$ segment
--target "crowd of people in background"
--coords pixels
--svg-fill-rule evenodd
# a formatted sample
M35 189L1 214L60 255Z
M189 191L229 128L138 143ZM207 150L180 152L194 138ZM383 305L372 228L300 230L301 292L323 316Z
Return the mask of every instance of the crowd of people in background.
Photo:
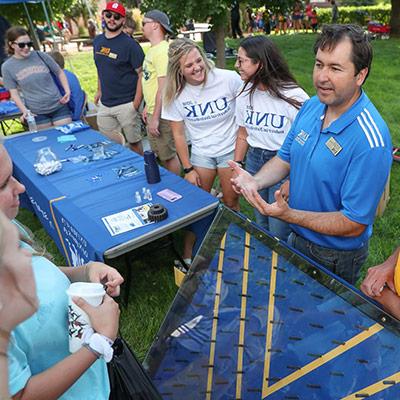
M371 70L372 48L362 29L354 25L325 25L314 46L315 59L313 81L317 94L310 99L296 80L274 42L264 35L250 36L240 42L235 65L238 72L217 68L207 58L199 45L187 38L176 39L169 43L166 39L173 32L167 14L153 9L143 16L142 33L151 42L147 54L132 37L135 28L126 17L126 10L121 4L111 0L102 12L104 32L97 35L95 27L91 29L98 83L95 101L99 106L97 120L100 132L107 136L116 131L122 132L131 150L142 155L141 117L145 123L150 145L162 164L174 174L182 174L190 183L210 192L218 176L225 206L239 211L239 197L243 196L255 209L256 220L259 225L351 284L356 284L362 264L366 259L376 209L391 168L391 140L388 127L364 91L363 86ZM0 145L0 282L13 281L8 290L23 304L12 320L2 317L7 310L0 294L0 359L3 372L4 359L10 359L9 390L13 396L29 395L33 398L56 398L67 392L73 398L108 398L109 387L104 363L85 347L72 355L68 354L66 327L66 295L62 295L70 281L106 281L109 295L118 295L122 278L116 270L101 263L90 263L78 268L56 268L43 249L39 248L28 230L17 221L18 197L25 189L12 175L12 163L4 147ZM47 54L31 50L31 37L24 28L12 27L6 33L8 57L1 68L4 82L25 119L28 111L34 113L39 129L67 123L73 119L69 102L84 103L78 80L64 69L64 59L60 53ZM296 31L319 28L316 13L308 0L304 5L298 0L289 14L272 14L247 8L247 32L264 31L286 32L290 25ZM370 270L362 286L366 294L379 300L395 315L400 302L392 282L399 249L385 263ZM111 297L107 296L97 313L81 300L76 300L88 313L94 329L112 341L117 334L119 311ZM39 318L20 322L33 313L43 313L52 312L51 326L45 328L38 323ZM243 33L239 26L238 1L231 8L232 34L241 37ZM190 264L193 235L185 238L184 259ZM17 267L25 269L28 285L23 296L19 286L21 271ZM22 259L21 266L16 266L9 254L11 250ZM338 8L332 0L332 23L338 20ZM57 87L53 74L63 87ZM10 342L11 330L16 339ZM31 274L36 276L36 289ZM0 382L8 381L0 374Z
M258 32L268 34L272 33L279 34L286 34L290 32L297 33L304 32L306 33L311 32L316 33L319 27L318 10L315 4L313 5L310 0L296 0L291 9L285 9L275 12L265 7L257 9L247 6L243 14L245 20L245 24L248 34L252 34ZM236 38L236 34L240 28L239 22L240 18L237 2L233 2L231 14L232 37ZM334 0L330 1L332 13L331 23L337 24L339 20L339 8Z

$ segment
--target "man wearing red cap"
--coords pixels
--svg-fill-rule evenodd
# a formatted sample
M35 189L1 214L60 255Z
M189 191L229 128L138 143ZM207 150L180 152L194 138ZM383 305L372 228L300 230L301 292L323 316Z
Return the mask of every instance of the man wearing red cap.
M141 69L144 58L143 50L138 43L122 33L126 13L123 5L115 1L110 1L106 6L102 14L105 24L105 32L94 39L94 57L98 75L98 91L95 97L95 104L99 103L99 108L97 118L99 129L105 135L122 130L132 150L142 155L141 130L140 116L138 110L142 100Z

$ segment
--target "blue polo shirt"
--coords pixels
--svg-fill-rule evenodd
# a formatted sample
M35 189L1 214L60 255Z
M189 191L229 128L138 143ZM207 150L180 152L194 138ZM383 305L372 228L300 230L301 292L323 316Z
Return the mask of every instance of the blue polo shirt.
M322 130L323 119L325 114L326 106L315 96L305 103L298 114L286 139L278 154L280 158L290 164L290 208L318 212L331 212L340 211L351 220L368 226L359 237L330 236L321 234L297 225L290 226L296 233L318 245L339 250L355 250L366 244L371 235L375 212L390 171L392 160L392 147L389 129L377 110L363 91L357 101L338 119L327 128Z

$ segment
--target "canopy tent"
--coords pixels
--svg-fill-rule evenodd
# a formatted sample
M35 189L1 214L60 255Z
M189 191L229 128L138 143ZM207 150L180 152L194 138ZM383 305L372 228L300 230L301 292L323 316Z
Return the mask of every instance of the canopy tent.
M10 4L17 4L22 3L24 7L27 17L29 26L31 31L35 38L35 41L40 44L40 42L38 39L37 34L28 9L27 3L41 3L45 17L47 23L50 29L50 33L55 44L54 32L50 17L47 9L47 7L50 11L50 13L53 17L52 8L51 10L50 0L0 0L0 6ZM46 2L48 4L46 9Z

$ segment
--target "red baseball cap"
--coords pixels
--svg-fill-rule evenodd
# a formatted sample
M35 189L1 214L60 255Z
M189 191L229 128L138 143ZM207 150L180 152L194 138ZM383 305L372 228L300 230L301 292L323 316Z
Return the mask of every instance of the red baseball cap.
M126 11L123 5L120 3L116 1L112 1L107 3L106 8L102 11L109 11L114 12L119 14L123 17L125 17L126 13Z

